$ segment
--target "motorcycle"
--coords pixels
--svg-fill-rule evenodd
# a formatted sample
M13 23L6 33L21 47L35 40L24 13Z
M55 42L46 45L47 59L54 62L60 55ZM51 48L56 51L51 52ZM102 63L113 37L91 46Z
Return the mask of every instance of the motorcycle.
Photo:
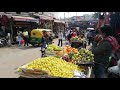
M108 69L108 78L120 78L120 60L119 60L116 66L110 67Z
M7 45L7 40L4 38L0 38L0 47L3 47Z

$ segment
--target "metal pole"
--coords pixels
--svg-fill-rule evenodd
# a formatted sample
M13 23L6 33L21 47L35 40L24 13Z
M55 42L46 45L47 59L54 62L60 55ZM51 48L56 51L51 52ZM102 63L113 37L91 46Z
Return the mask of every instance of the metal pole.
M65 20L65 12L64 14L64 22Z
M77 11L76 13L76 22L77 20Z
M77 13L76 11L76 15L77 17Z
M69 11L68 13L68 19L69 17Z

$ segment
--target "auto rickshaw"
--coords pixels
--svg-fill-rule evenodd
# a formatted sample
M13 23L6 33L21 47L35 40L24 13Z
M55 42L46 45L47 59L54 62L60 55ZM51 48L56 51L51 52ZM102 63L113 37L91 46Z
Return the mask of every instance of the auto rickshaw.
M33 29L31 32L30 40L30 44L34 46L36 45L40 46L41 44L42 39L43 35L43 31L49 32L48 33L52 31L53 30L47 29Z

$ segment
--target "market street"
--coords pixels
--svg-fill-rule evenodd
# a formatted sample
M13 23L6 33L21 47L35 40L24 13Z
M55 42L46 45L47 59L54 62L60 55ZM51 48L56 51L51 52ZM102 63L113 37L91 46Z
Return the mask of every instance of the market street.
M22 47L15 46L11 46L13 47L8 47L0 48L0 78L17 78L19 77L17 73L15 73L16 69L20 66L30 62L35 59L40 57L41 56L40 47L36 47L28 46L30 47L25 46L27 47L21 46ZM54 41L55 45L56 43L57 45L58 41L56 38Z
M35 59L40 57L41 56L40 47L36 47L28 46L30 47L25 46L27 47L21 46L22 47L15 46L11 46L13 47L8 47L0 48L0 73L1 71L0 76L0 78L17 78L20 76L16 73L15 73L17 68L20 66L30 62ZM56 44L57 46L58 40L58 39L56 39L54 40L54 44ZM65 41L63 41L63 46L65 45Z

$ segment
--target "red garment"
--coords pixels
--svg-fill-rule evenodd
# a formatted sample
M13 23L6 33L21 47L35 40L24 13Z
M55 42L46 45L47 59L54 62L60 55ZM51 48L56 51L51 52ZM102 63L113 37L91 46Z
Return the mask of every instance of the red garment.
M8 18L6 15L3 15L2 18L1 22L2 20L2 26L6 26L7 23L9 19Z
M73 32L72 36L74 37L77 36L76 32Z
M120 29L117 29L115 32L116 35L120 34Z
M26 42L23 40L21 40L21 44L24 44Z
M113 36L109 36L105 38L101 41L100 42L100 43L105 40L109 41L111 44L113 48L113 50L111 51L116 52L120 47L120 46L117 41L116 38L112 37Z

